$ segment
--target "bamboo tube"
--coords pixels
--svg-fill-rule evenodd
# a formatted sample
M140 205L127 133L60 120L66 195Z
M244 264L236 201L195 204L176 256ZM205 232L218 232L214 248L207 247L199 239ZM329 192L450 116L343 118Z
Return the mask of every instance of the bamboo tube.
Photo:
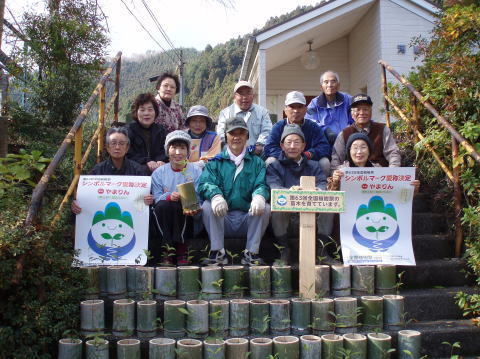
M356 332L357 328L357 299L352 297L342 297L334 299L334 304L336 319L336 326L335 331L342 334Z
M157 292L156 299L167 300L175 299L177 294L177 268L171 267L156 267L155 270L155 288Z
M419 331L411 330L402 330L398 332L398 349L397 351L398 359L420 359L421 343L421 334Z
M292 293L292 283L291 266L283 265L285 266L271 266L272 282L272 289L273 297L280 298L289 298Z
M182 338L185 334L185 316L184 311L186 311L185 306L186 305L185 301L179 300L164 301L164 336L171 339Z
M104 300L87 300L81 302L81 330L82 334L87 335L97 332L101 332L105 329L104 310Z
M269 298L271 295L270 285L271 283L270 270L270 266L250 266L249 269L249 281L250 295L255 298Z
M367 358L370 359L385 359L390 358L390 354L388 352L391 348L391 336L387 334L383 333L367 333L368 342L367 349L368 353Z
M341 354L343 347L343 337L339 335L335 334L326 334L321 336L322 342L322 352L321 359L334 359L341 358Z
M153 298L152 291L153 287L154 267L136 267L135 275L136 285L136 296L137 300L144 300Z
M140 340L136 339L122 339L118 341L117 342L117 359L140 359L141 354L140 347Z
M364 265L362 266L352 266L352 295L360 296L365 295L373 295L375 291L375 266L371 265Z
M321 346L322 342L320 337L313 335L302 335L300 338L300 359L317 359L321 357Z
M223 280L222 275L222 267L201 267L202 289L202 298L207 300L216 299L220 299L222 296L222 284Z
M325 298L324 299L312 300L311 305L311 309L312 327L314 335L321 335L325 333L334 329L334 316L330 313L334 313L334 303L333 299Z
M264 335L268 333L269 329L269 322L270 318L269 315L269 301L264 299L254 299L250 301L250 330L252 335Z
M291 328L292 334L297 335L310 334L311 314L311 300L307 299L293 298L291 301Z
M158 302L151 300L141 301L137 302L137 336L140 338L150 338L156 335L157 304Z
M59 340L58 349L58 359L82 359L82 339L76 339L66 338Z
M204 341L203 342L203 359L224 359L225 357L225 341L221 339L208 339Z
M94 339L86 341L86 359L109 359L109 341L108 341L104 339Z
M113 315L112 334L120 337L130 335L132 334L135 328L135 301L131 299L119 299L114 301L113 306Z
M276 300L271 300L269 304L270 306L270 331L271 335L290 335L290 301L283 299L278 299Z
M272 354L273 344L273 340L269 338L254 338L250 340L250 354L251 352L249 359L266 359L270 358Z
M227 297L242 297L244 294L244 266L224 266L223 269L223 275L224 279L223 286L224 295Z
M383 305L383 298L378 296L362 296L360 299L360 307L362 308L361 315L361 320L364 330L383 329L383 314L384 310Z
M316 265L315 268L315 293L319 296L321 297L326 296L330 294L330 266L326 265Z
M204 300L190 300L192 301L187 301L186 305L188 313L186 320L186 329L189 337L194 338L203 338L208 335L209 327L209 311L208 302Z
M348 333L343 335L343 343L345 351L349 352L349 359L367 359L367 337L362 334L352 333Z
M107 292L108 298L113 300L118 299L125 298L127 290L126 277L126 267L122 266L108 266L107 269Z
M331 268L332 288L332 292L333 296L337 297L350 296L351 294L351 271L350 266L346 265L332 265Z
M404 297L399 295L383 295L384 303L384 325L386 329L394 330L398 330L404 327L405 325Z
M247 359L248 355L249 347L249 341L244 338L230 338L225 341L226 349L226 359Z
M198 340L194 339L181 339L177 341L177 359L202 359L202 342Z
M127 284L127 297L130 298L135 298L136 288L136 267L134 266L127 266L126 270Z
M225 300L211 300L209 303L209 307L210 335L214 337L218 337L222 338L227 336L229 328L229 302Z
M248 335L249 331L249 301L245 299L231 299L230 302L230 309L229 313L230 327L229 335L235 337L239 337Z
M278 336L273 338L273 349L274 355L278 355L278 359L299 359L300 353L299 342L299 338L294 336Z
M83 273L83 275L86 279L87 287L85 295L85 299L99 299L100 294L100 290L99 273L100 270L98 266L87 266L85 267L80 267L80 269Z
M149 359L175 359L175 345L176 343L174 339L166 338L156 338L149 341Z
M375 272L375 293L378 295L395 294L396 274L396 265L377 265Z
M190 300L194 299L198 297L200 292L199 278L200 278L198 266L182 266L177 268L177 276L178 298L185 300Z
M107 295L107 267L105 266L99 266L99 278L100 296L102 297L106 297Z

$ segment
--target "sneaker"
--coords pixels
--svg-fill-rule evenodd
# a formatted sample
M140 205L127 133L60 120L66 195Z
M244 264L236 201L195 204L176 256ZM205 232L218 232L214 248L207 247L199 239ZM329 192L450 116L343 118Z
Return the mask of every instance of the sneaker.
M222 250L218 250L210 251L209 256L210 257L206 258L202 261L202 265L211 266L224 265L228 264L228 260L224 249L220 249Z
M248 251L249 250L245 250L243 256L243 258L241 260L241 264L250 266L265 265L265 263L262 258L259 257L258 254L253 253Z

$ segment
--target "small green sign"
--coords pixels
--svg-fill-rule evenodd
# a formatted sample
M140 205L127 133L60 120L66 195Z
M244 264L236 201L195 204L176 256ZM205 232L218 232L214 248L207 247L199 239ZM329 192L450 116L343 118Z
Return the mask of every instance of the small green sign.
M271 189L271 211L288 212L304 212L309 213L313 212L322 213L337 213L344 212L344 191L320 191Z

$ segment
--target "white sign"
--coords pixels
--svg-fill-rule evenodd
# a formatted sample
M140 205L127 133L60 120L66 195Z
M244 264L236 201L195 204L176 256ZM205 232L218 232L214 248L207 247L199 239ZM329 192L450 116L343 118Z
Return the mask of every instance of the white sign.
M415 179L415 169L410 167L400 168L379 168L367 167L357 168L353 167L343 169L344 175L341 181L341 190L345 192L345 212L340 214L340 231L341 245L344 264L351 265L385 264L408 265L416 265L412 246L411 232L412 212L412 203L414 187L409 183Z
M147 176L80 176L77 192L77 201L82 210L80 214L76 216L75 243L75 249L77 253L76 259L80 261L82 265L146 265L147 257L145 251L148 247L149 207L143 201L144 196L150 194L151 178Z

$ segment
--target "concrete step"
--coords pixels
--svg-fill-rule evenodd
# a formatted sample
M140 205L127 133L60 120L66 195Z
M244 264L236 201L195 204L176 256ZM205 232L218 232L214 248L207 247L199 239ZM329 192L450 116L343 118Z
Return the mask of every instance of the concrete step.
M414 213L412 216L412 232L414 235L433 234L442 234L448 232L448 224L446 220L444 215L435 213Z
M432 203L431 199L431 195L426 193L419 193L415 197L414 196L412 209L414 213L425 212L430 212Z
M445 234L422 234L418 235L414 235L412 238L414 252L416 260L436 259L440 259L452 257L454 254L454 242L449 235Z

